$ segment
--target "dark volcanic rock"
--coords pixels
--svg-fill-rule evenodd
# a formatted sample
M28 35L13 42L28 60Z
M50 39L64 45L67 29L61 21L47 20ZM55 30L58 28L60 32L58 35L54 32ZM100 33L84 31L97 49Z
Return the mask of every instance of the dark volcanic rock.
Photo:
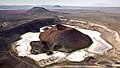
M0 33L0 36L10 35L9 36L16 34L20 34L21 35L27 32L39 32L39 28L43 27L44 26L51 25L55 24L59 22L59 20L55 18L46 18L42 19L37 19L30 22L28 22L19 26L6 31L2 31L4 32Z
M33 67L29 65L24 63L24 62L17 60L15 60L17 59L12 56L7 52L0 52L0 68L33 68Z
M23 62L22 61L17 59L13 56L11 55L9 50L11 49L11 44L15 42L20 39L20 36L25 33L28 32L39 32L39 28L44 27L42 26L53 25L57 23L59 23L57 22L59 21L54 18L47 18L45 19L40 19L34 20L30 22L23 24L19 26L3 32L1 33L0 34L0 68L35 68L37 67L33 67L33 64L32 66L27 64Z
M80 49L88 47L93 43L90 37L89 36L84 34L73 28L68 27L61 25L56 25L56 26L52 28L47 30L39 35L41 36L39 37L42 42L45 41L43 42L47 42L47 44L49 48L49 49L53 50L57 50L62 51L69 52ZM45 44L46 46L46 43Z
M48 43L43 41L43 42L40 43L40 41L32 41L31 43L30 41L31 48L32 46L31 53L34 54L47 53L48 55L53 52L50 51L50 49L48 45L47 46ZM43 46L43 44L44 44L44 45Z

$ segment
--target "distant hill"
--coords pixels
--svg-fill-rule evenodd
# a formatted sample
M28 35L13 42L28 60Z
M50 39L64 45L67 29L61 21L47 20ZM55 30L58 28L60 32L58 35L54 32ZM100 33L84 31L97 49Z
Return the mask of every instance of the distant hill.
M42 7L34 7L30 9L26 12L29 13L41 13L46 12L50 12L50 11Z
M27 10L31 8L33 6L25 5L0 5L0 10Z
M52 7L62 7L59 5L55 5Z

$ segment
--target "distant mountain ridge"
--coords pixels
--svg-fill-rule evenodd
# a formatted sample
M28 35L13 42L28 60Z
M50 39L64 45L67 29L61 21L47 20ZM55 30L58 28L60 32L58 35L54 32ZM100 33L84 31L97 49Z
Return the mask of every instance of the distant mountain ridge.
M0 5L0 10L27 10L33 7L29 5Z

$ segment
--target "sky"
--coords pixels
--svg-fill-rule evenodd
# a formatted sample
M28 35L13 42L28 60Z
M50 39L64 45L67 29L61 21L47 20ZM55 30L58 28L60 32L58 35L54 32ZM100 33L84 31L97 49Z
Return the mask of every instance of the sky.
M57 5L72 6L89 6L92 7L90 6L103 7L120 7L120 0L0 0L0 5Z

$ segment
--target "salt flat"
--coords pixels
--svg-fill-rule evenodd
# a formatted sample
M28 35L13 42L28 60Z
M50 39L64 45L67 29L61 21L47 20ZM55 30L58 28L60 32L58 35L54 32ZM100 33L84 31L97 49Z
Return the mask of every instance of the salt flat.
M32 49L30 45L30 42L33 41L39 41L39 36L40 32L33 33L31 32L26 33L21 36L22 39L18 41L17 40L17 45L20 45L17 47L16 48L18 52L18 56L23 56L23 57L25 56L30 58L36 61L39 61L43 59L47 59L51 57L52 56L59 57L59 59L64 58L65 58L70 61L73 61L78 62L83 60L87 57L90 56L94 56L96 54L102 54L106 52L110 49L112 48L112 46L106 42L106 41L101 38L101 33L97 31L95 31L84 29L79 28L75 26L65 25L66 26L74 28L83 33L88 35L93 40L93 44L89 47L84 49L79 50L75 50L77 51L70 53L72 54L63 53L65 52L54 51L54 54L49 56L44 53L35 55L31 54L30 50ZM43 33L44 30L43 29L44 27L40 29ZM58 59L56 62L59 61Z

